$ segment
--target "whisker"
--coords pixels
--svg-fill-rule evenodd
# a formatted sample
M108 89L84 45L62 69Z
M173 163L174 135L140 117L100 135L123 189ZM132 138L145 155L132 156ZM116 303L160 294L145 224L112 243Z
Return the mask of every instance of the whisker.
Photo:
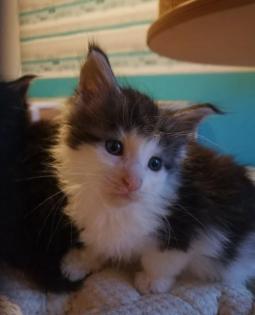
M52 195L44 200L40 203L28 213L31 214L36 210L46 203L48 201L60 194L64 194L63 193L62 191L58 191L58 192Z
M189 211L184 207L179 204L175 206L177 207L178 209L178 207L191 217L206 231L206 226L195 216Z
M60 217L57 222L54 230L49 237L49 239L47 247L49 249L51 242L52 244L53 239L57 232L59 228L60 224L63 219L63 215L60 215ZM56 217L56 213L61 210L62 204L63 200L64 202L65 196L63 196L59 198L56 202L54 208L55 215L54 218Z
M56 180L56 176L52 175L43 175L41 176L28 177L24 178L17 179L14 181L18 182L27 181L36 179L49 178L55 178Z
M41 228L38 233L38 239L39 239L47 223L51 216L52 214L53 216L53 220L55 220L56 215L59 210L59 207L56 207L60 200L62 204L63 199L64 201L65 196L61 196L63 197L58 198L54 204L50 207L48 209L47 215L46 215L42 224ZM51 242L53 237L51 232L51 234L49 240L49 242ZM48 249L49 247L49 243L47 247Z
M204 136L199 134L198 137L198 139L204 140L206 142L213 145L219 149L222 150L224 150L220 145L215 142Z
M168 219L166 218L168 217L162 216L162 218L166 224L167 226L167 234L168 232L167 237L167 246L171 245L170 244L171 238L171 231L173 231L173 230Z

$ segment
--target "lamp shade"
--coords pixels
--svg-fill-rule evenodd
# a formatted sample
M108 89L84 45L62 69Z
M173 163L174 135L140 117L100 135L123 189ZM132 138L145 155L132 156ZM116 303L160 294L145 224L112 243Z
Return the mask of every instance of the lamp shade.
M151 26L147 35L147 41L150 48L161 55L174 59L193 62L211 64L255 67L255 0L194 0L190 1L184 0L160 0L159 18Z

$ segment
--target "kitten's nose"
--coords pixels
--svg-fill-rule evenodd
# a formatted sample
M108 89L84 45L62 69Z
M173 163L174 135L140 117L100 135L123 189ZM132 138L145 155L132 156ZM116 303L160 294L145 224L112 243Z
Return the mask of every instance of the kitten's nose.
M122 177L122 183L125 188L130 192L133 192L137 190L141 187L142 181L139 177L130 175L131 176L125 175L127 176Z

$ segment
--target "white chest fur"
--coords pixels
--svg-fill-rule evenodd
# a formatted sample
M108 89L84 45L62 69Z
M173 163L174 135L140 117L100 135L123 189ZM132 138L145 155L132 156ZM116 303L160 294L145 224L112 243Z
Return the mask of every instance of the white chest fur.
M91 198L87 198L78 206L78 210L70 209L69 214L79 227L84 230L81 233L81 240L95 252L106 259L121 259L128 260L142 251L143 248L153 241L153 236L160 224L161 218L165 211L157 202L137 201L121 207L111 207L103 206L100 201L93 202Z

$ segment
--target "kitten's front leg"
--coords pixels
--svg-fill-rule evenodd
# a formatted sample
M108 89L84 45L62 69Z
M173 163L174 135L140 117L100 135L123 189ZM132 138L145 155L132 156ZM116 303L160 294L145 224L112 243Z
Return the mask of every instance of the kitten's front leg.
M154 293L163 293L169 291L174 283L175 279L183 270L187 265L189 257L188 253L178 250L168 250L160 251L160 249L155 249L148 251L142 255L141 261L142 263L143 271L136 274L135 281L135 285L138 290L143 294Z
M91 250L88 248L76 248L69 251L63 259L61 265L61 270L64 276L73 282L81 280L89 274L100 269L103 263L101 259Z

